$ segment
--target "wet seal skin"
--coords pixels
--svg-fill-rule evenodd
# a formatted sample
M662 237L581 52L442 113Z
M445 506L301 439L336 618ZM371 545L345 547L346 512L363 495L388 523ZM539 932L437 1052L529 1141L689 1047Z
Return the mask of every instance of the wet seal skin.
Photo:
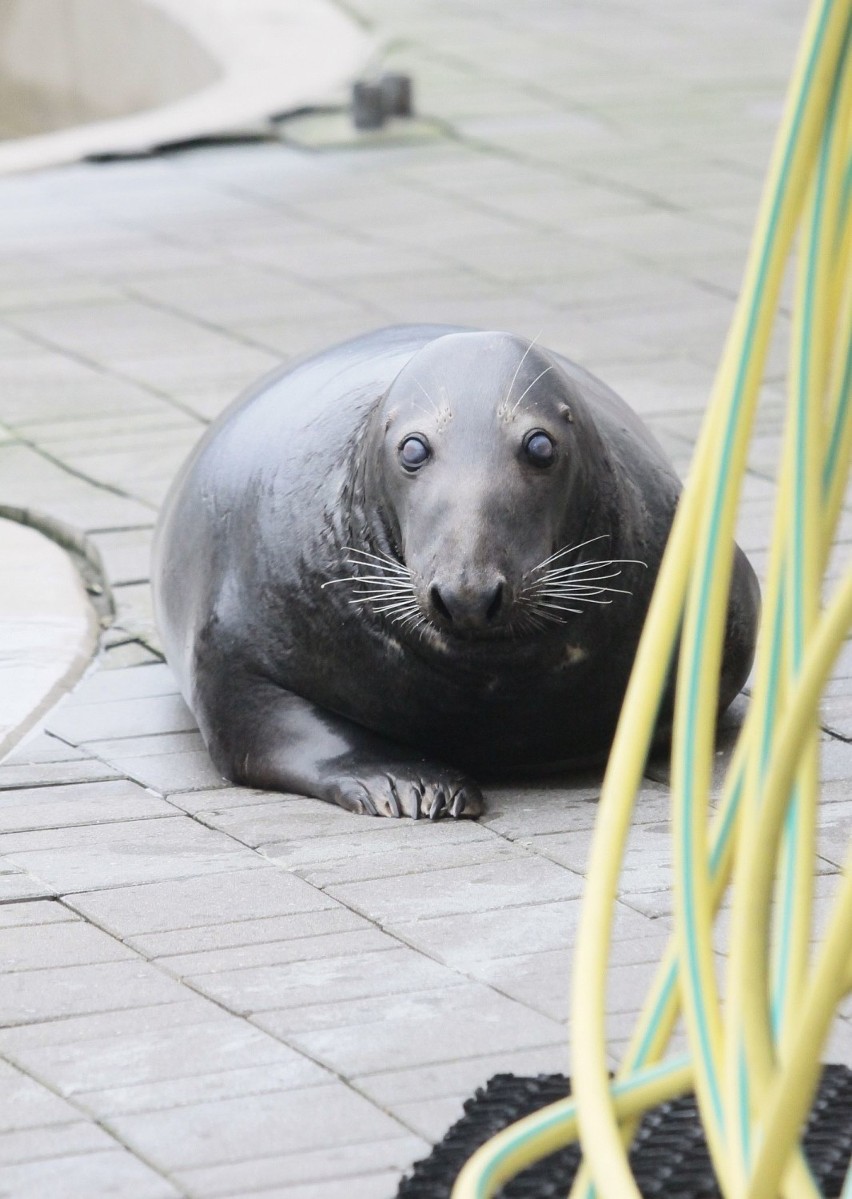
M154 553L155 609L166 653L218 769L238 784L310 795L370 815L476 817L484 806L477 779L593 763L606 756L681 485L659 446L630 409L598 379L557 354L510 334L431 326L404 326L374 332L287 367L250 390L213 424L174 482L159 521ZM720 707L725 708L741 688L752 663L759 597L754 571L737 548L721 680ZM664 731L672 707L669 694L658 725Z

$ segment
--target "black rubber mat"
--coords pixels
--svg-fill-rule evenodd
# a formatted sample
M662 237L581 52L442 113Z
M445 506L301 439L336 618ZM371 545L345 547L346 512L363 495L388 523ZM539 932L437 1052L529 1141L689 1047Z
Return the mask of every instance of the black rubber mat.
M526 1077L500 1073L464 1104L465 1115L451 1128L429 1157L417 1163L399 1186L396 1199L447 1199L460 1169L478 1147L509 1124L570 1093L570 1082L563 1074ZM642 1120L629 1158L642 1196L672 1199L717 1199L720 1195L710 1162L693 1096L686 1096L648 1112ZM844 1065L826 1065L804 1139L805 1151L818 1184L828 1199L839 1198L852 1151L852 1072ZM521 1173L500 1192L501 1199L564 1199L581 1159L577 1147L571 1145Z

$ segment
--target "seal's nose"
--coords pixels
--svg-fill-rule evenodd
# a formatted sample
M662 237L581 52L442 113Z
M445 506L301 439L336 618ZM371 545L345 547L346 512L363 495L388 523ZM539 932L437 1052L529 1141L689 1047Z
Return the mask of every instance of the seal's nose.
M481 584L467 584L433 583L429 590L429 599L432 612L440 624L451 626L458 631L484 629L495 626L506 605L507 589L506 581L501 575Z

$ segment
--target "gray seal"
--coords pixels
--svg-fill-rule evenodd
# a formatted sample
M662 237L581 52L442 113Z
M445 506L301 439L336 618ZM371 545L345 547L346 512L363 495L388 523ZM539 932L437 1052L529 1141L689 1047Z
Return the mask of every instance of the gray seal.
M218 770L238 784L304 794L372 815L476 816L483 808L477 779L590 764L607 754L681 486L658 444L627 405L599 380L563 357L516 336L437 326L404 326L374 332L287 367L250 390L212 425L176 478L161 514L153 551L155 608L165 651ZM720 710L738 693L751 667L760 598L755 573L737 548L720 689ZM671 712L671 683L657 725L664 734Z

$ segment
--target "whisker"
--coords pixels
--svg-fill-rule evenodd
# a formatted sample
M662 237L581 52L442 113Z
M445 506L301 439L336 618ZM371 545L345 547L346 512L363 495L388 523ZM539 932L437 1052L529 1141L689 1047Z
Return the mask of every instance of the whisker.
M553 365L551 364L542 371L536 377L527 387L513 406L510 415L514 415L526 395L537 382L546 374L553 369Z
M505 409L509 402L513 388L524 362L536 343L541 334L541 329L538 334L534 337L525 351L510 382L505 398L501 407Z
M431 414L440 420L441 411L439 407L435 402L422 384L417 378L412 376L415 383L418 386L430 405L432 410Z
M535 566L529 573L539 570L546 566L553 561L573 551L581 549L590 544L603 539L609 538L610 534L602 534L575 545L567 546L551 555Z
M401 573L410 574L409 569L389 555L372 553L356 547L348 546L345 549L348 555L356 554L381 564L381 569L391 569Z

